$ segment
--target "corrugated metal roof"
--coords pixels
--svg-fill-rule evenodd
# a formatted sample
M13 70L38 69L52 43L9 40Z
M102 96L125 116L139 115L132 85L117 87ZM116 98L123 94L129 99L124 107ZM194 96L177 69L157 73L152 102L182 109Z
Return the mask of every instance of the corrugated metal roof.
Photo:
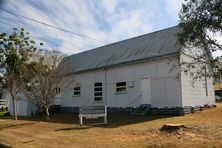
M158 31L144 35L125 40L107 45L97 48L80 53L65 57L61 62L59 67L63 69L67 74L100 68L106 67L123 63L127 63L137 61L143 59L170 54L179 51L182 47L178 40L177 34L182 30L177 26Z

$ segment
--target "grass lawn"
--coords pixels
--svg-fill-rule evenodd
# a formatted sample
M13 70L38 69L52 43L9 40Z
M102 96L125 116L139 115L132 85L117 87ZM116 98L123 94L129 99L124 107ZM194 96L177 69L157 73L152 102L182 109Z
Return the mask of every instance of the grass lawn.
M1 112L0 110L0 117L3 116L4 116L5 112Z
M222 104L218 104L218 107L191 114L184 116L178 116L174 117L166 116L131 117L127 115L112 115L108 116L108 125L92 125L93 121L88 119L86 125L80 127L78 124L78 115L59 114L51 116L51 121L49 122L44 121L42 117L39 116L35 118L18 118L21 120L15 121L8 118L0 119L0 143L5 143L13 146L14 147L88 147L189 147L222 147ZM161 126L167 123L174 123L183 124L188 127L177 131L168 133L160 131Z

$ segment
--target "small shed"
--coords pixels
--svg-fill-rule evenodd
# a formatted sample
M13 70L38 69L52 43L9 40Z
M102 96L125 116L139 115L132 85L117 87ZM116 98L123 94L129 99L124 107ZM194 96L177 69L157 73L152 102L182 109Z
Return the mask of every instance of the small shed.
M38 111L38 109L33 103L29 102L24 96L22 97L17 97L15 103L16 101L16 107L17 115L20 116L30 116L34 114L34 112L37 113ZM9 111L10 115L14 115L13 107L13 103L12 99L9 99ZM9 98L11 98L10 95Z

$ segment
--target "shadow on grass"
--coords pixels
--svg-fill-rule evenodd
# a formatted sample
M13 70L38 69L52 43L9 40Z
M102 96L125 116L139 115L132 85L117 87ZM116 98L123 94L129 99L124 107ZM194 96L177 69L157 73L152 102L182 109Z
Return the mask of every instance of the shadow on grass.
M9 144L1 143L0 141L0 148L12 148L12 146L8 145Z
M18 120L34 121L39 122L57 123L66 124L72 124L76 126L72 128L57 129L59 130L57 131L68 130L82 130L95 127L108 128L116 128L122 126L140 123L150 121L166 118L175 117L171 115L156 115L136 116L131 116L127 114L109 114L108 117L108 123L107 125L101 124L99 123L103 123L103 118L93 119L83 119L83 122L84 126L79 126L79 119L78 114L73 114L57 113L53 113L55 114L50 114L50 120L46 120L44 116L40 115L36 115L35 117L18 117ZM1 119L11 119L13 118L9 116L2 116ZM10 125L15 127L20 125ZM32 123L27 123L30 124L34 124ZM0 129L1 131L1 126Z
M8 125L0 126L0 131L5 130L3 129L14 128L18 128L16 127L20 128L22 126L32 125L36 123L31 122L33 123L26 123L16 124L12 124Z
M82 130L95 127L108 128L116 128L122 126L135 124L144 122L156 120L166 118L174 117L175 116L165 115L156 115L138 116L132 116L125 114L114 114L108 115L108 124L106 125L100 123L103 123L103 118L93 119L83 119L83 122L84 126L79 126L79 121L78 114L66 114L58 113L56 114L51 114L50 116L50 120L46 120L43 116L39 115L34 117L19 117L18 119L22 120L33 121L39 121L51 123L71 124L75 125L74 126L73 128L69 128L59 129L56 131L75 130Z
M83 130L91 128L92 127L86 126L88 127L84 127L78 126L80 127L67 128L63 128L55 130L56 131L63 131L76 130Z

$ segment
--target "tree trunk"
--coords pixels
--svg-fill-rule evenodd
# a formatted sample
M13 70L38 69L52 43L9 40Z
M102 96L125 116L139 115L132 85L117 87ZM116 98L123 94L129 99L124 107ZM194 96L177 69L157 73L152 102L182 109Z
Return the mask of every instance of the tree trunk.
M17 120L17 113L16 104L17 106L16 101L15 96L14 96L12 92L11 91L11 95L13 103L13 108L14 120Z
M182 128L186 128L186 126L182 124L166 124L162 126L160 130L162 131L171 132L178 130Z
M49 113L49 107L47 105L44 109L44 113L45 117L46 120L50 120Z

